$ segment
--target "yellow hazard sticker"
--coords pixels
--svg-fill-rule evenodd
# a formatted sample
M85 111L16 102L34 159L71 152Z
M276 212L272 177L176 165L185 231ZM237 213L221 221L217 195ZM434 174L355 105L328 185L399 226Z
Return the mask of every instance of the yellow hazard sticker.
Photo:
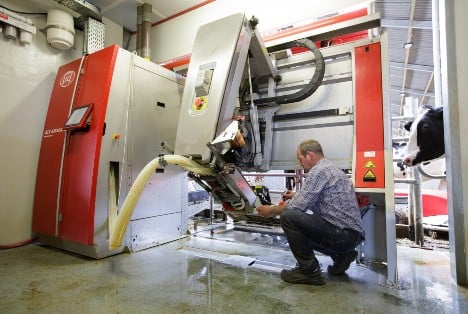
M364 177L364 181L376 181L376 177L374 173L370 170L369 170L365 173Z
M374 168L376 167L374 163L370 160L365 164L364 168L369 168L367 169Z
M200 111L206 108L207 106L208 101L208 97L206 96L199 96L201 97L196 97L193 103L192 108L197 111Z

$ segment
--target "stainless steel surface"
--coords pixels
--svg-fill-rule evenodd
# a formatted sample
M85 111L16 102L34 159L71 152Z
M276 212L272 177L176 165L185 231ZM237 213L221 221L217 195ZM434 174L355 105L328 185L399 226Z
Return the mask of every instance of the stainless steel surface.
M353 61L352 57L355 43L322 49L322 53L326 61L325 74L322 84L313 95L302 101L294 103L281 105L273 117L273 137L271 163L271 169L293 169L298 167L296 149L300 141L306 138L314 138L321 142L327 157L344 169L352 169L354 137L354 110ZM312 53L302 53L285 59L277 60L278 72L283 78L278 87L279 93L290 93L290 88L298 88L306 79L310 78L314 71L313 57ZM305 114L325 110L330 110L344 108L342 115L309 117L305 118ZM293 114L297 115L288 119L280 119Z
M251 35L245 29L246 20L243 14L236 14L223 19L212 22L204 25L198 30L190 61L182 102L175 146L175 153L183 155L200 154L204 163L210 159L210 151L205 144L210 142L230 124L238 91L237 91L247 55ZM213 69L212 82L207 100L206 107L199 110L194 109L196 79L199 72L209 68Z
M162 152L161 142L174 147L178 116L180 109L181 92L183 87L174 73L121 49L115 69L122 68L122 76L115 72L110 96L106 118L107 128L104 140L106 144L101 151L100 186L104 187L103 196L107 196L106 183L108 172L106 162L113 161L119 162L121 168L119 202L120 207L132 184L144 166ZM186 233L187 179L185 172L177 166L168 166L157 171L146 185L134 211L129 227L126 245L135 250L177 239ZM106 219L107 207L101 206L101 218ZM117 141L112 139L112 133L119 133L122 137ZM100 225L97 221L95 232L99 233ZM102 240L103 249L107 237L106 233Z
M105 27L104 23L102 23L92 18L88 18L88 20L84 22L84 41L83 54L89 54L95 52L104 48L105 44Z

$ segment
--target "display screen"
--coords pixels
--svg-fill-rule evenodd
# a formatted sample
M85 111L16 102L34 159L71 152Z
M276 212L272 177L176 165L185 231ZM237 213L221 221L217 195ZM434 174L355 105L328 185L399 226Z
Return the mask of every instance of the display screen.
M73 109L65 124L64 128L82 128L86 126L86 121L90 113L92 108L91 104L79 107Z

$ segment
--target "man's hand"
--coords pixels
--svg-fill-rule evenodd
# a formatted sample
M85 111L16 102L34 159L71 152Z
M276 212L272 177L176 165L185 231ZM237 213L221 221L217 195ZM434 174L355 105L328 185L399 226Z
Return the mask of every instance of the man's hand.
M263 216L264 217L269 217L273 215L274 215L274 206L268 205L260 205L262 206L258 206L256 209L259 215Z
M286 190L282 195L282 198L284 201L290 199L294 196L295 192L294 192L290 190Z
M286 209L286 205L283 203L284 204L274 205L262 205L257 207L256 210L260 216L267 217L275 216L280 214Z

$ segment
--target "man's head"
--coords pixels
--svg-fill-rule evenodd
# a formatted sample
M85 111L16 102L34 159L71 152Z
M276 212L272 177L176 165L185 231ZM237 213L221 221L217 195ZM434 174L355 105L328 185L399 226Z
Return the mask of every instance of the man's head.
M307 173L318 161L324 157L323 151L321 146L319 142L315 140L304 140L298 145L297 152L297 157L301 166L303 167Z

